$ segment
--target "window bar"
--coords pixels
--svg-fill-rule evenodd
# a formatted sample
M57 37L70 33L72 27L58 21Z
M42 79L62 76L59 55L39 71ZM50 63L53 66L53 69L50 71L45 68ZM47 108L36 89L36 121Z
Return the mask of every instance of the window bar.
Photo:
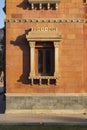
M56 9L58 9L58 4L56 2L56 6L55 4Z
M56 85L58 85L58 79L56 79Z
M34 81L33 83L33 78L31 78L31 85L33 85Z
M47 5L48 11L50 8L50 3L48 3Z
M41 85L41 77L39 80L39 85Z
M50 84L50 79L48 78L47 86L48 85Z
M42 3L39 4L39 9L42 9Z
M34 8L34 4L32 2L31 7L33 10Z

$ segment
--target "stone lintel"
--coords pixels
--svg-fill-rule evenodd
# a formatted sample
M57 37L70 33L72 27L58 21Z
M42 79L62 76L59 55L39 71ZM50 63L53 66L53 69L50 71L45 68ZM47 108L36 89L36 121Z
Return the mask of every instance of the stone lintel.
M30 38L26 37L27 39L27 41L33 41L31 42L36 41L51 41L55 42L53 41L57 42L61 42L62 39L56 38L58 39L54 38L55 39L48 37L50 38Z

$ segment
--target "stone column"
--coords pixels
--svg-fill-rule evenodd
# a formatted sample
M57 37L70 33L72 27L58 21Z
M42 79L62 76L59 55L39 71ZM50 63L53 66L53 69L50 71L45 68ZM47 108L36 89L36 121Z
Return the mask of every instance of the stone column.
M29 42L30 48L30 77L36 76L35 75L35 42Z
M55 54L55 67L54 76L58 76L59 74L59 47L60 43L58 42L54 42Z

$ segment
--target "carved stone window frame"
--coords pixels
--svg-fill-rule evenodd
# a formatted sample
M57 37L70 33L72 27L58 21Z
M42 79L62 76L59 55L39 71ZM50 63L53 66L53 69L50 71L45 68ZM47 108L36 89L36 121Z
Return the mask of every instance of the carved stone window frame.
M53 37L52 38L53 34L52 36L53 32L49 37L49 33L48 32L48 37L45 37L46 36L45 34L43 38L42 36L41 38L39 34L38 36L36 33L37 32L38 34L38 31L35 30L35 32L32 31L31 32L33 32L32 35L31 34L30 36L30 32L29 32L26 36L27 41L29 42L30 52L30 69L29 78L31 81L32 86L34 84L34 80L39 80L39 84L41 85L42 84L42 80L45 79L47 80L47 85L51 84L50 83L50 80L55 80L55 84L57 85L58 83L59 77L60 79L59 68L59 59L58 61L59 57L59 47L62 40L62 39L61 35ZM54 63L55 61L54 66L54 74L51 76L37 76L35 73L35 46L36 42L41 42L39 41L44 42L48 42L46 41L50 42L51 41L53 43L54 47L54 57L55 55L54 59ZM35 34L37 35L33 35L34 34Z

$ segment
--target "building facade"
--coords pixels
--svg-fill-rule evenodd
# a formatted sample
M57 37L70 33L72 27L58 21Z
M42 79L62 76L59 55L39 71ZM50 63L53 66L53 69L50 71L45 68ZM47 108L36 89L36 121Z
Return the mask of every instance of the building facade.
M87 19L86 21L87 13L87 8L85 0L77 0L79 1L73 0L6 0L6 111L15 110L22 111L26 110L32 112L51 112L55 113L66 112L86 112L87 110L87 59L86 61L87 53Z

